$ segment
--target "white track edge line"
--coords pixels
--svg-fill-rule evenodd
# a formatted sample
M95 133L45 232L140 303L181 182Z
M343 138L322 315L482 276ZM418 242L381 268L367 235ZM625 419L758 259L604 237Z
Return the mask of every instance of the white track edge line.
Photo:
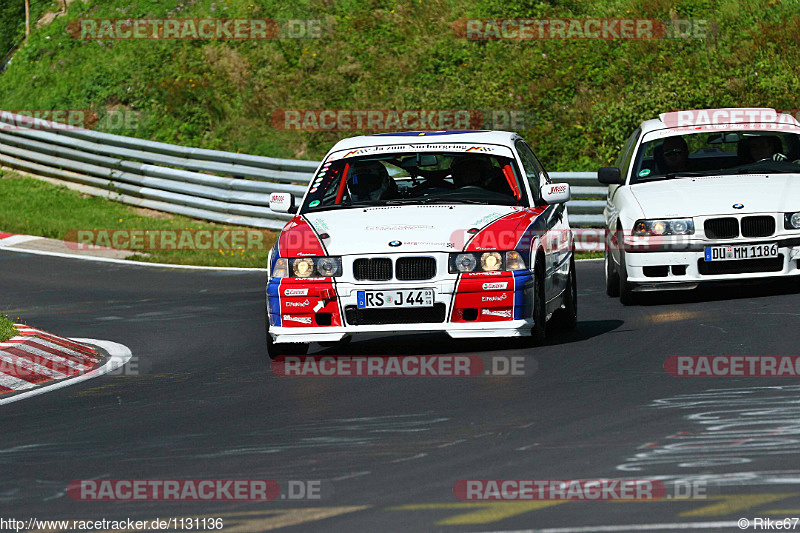
M48 385L7 398L0 400L0 405L7 404L70 386L111 372L121 367L131 359L132 355L131 351L127 346L111 341L83 338L71 338L70 340L86 344L97 346L105 350L108 354L108 360L103 366L76 377L57 381L59 382Z
M2 247L0 250L37 255L42 255L81 260L111 263L133 266L196 270L224 271L259 272L266 272L266 268L232 267L222 267L191 265L184 265L135 261L121 259L92 256L79 255L40 250L33 250L20 248Z
M616 532L637 531L670 530L701 529L724 528L735 527L739 530L737 522L723 522L699 522L647 524L639 524L600 526L569 527L517 530L497 530L482 532L485 533L584 533L607 532L612 533Z

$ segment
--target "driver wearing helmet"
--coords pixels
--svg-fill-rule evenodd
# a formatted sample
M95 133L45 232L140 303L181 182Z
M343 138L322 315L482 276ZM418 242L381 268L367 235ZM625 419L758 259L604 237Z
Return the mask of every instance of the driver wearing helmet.
M360 161L352 164L347 179L347 185L353 202L358 202L374 200L382 200L392 197L397 190L393 179L391 179L385 166L378 161Z
M465 156L460 158L452 163L451 170L455 186L460 187L475 186L488 189L495 169L485 158Z

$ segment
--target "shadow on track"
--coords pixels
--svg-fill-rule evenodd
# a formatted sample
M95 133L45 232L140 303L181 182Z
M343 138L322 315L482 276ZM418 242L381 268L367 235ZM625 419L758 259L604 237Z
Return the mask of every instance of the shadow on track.
M636 305L648 307L663 305L687 304L718 301L766 298L774 296L793 295L800 293L800 279L784 279L776 281L761 281L742 283L727 282L706 286L702 285L696 289L685 291L667 291L638 293Z
M519 338L493 338L453 339L443 333L423 333L421 334L395 335L357 340L348 345L325 348L319 350L314 348L319 345L313 345L309 353L316 355L435 355L440 354L494 352L505 350L519 350L522 346ZM567 332L551 329L544 346L554 346L587 340L615 330L625 323L621 320L595 320L593 321L579 321L575 329ZM537 347L525 348L534 353Z

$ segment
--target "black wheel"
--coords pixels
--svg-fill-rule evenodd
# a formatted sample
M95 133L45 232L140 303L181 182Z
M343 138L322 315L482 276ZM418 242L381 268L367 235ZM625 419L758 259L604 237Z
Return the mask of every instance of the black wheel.
M270 322L267 314L266 321L266 336L267 352L270 359L274 359L280 356L294 356L307 354L308 348L308 344L304 343L274 343L269 331Z
M631 284L627 281L628 279L624 252L620 249L620 263L618 275L619 279L619 292L620 302L624 305L635 305L637 302L636 294L633 292Z
M564 307L554 312L552 321L559 329L566 330L571 330L575 328L577 324L578 302L575 261L573 256L570 262L570 267L568 277L567 286L564 292Z
M605 278L606 294L610 297L619 297L619 275L614 264L613 257L611 250L612 245L610 238L606 238L606 248L604 253L605 273Z
M541 258L537 258L534 270L534 284L533 315L534 325L531 329L531 334L529 339L527 339L530 345L537 346L543 344L546 338L546 300L544 286L544 263Z

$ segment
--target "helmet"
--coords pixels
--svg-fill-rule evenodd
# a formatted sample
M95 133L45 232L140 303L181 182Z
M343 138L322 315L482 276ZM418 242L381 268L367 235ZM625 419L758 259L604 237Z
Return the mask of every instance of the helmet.
M492 180L497 170L488 160L482 157L472 156L466 156L456 159L451 166L451 171L456 187L475 186L486 188Z
M389 189L393 180L391 179L385 166L377 161L361 161L353 163L349 172L347 180L347 184L353 201L379 200Z

